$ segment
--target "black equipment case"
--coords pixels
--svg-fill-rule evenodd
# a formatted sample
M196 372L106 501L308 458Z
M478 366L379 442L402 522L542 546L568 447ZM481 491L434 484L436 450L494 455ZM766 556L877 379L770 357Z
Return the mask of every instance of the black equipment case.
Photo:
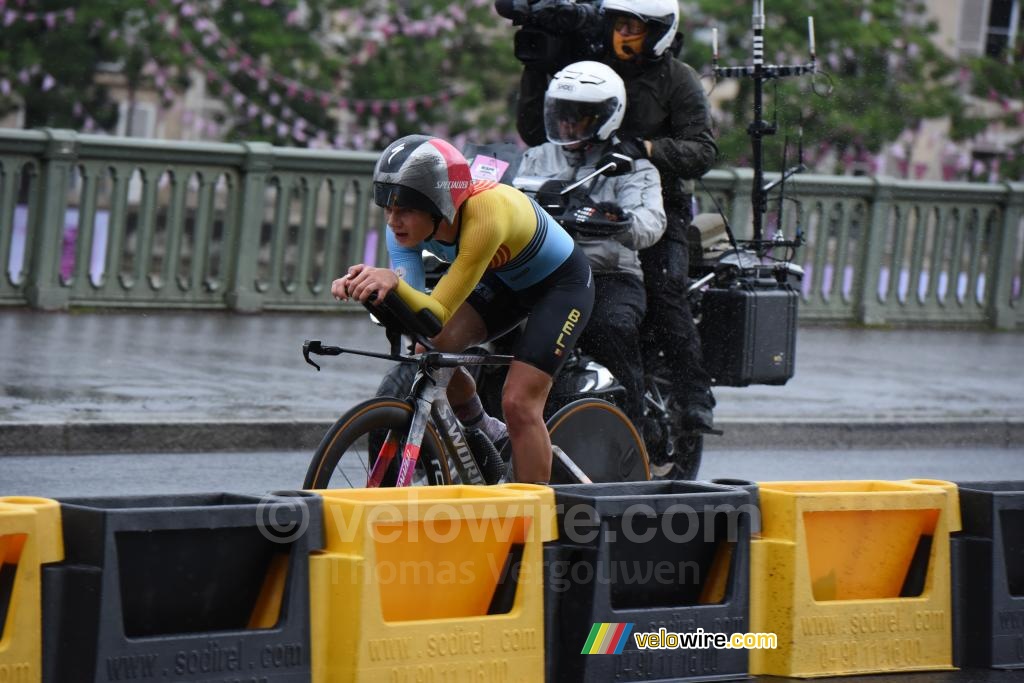
M752 384L783 385L794 375L798 293L789 284L781 284L775 279L741 275L729 287L711 287L703 293L699 328L705 368L718 386L746 386Z

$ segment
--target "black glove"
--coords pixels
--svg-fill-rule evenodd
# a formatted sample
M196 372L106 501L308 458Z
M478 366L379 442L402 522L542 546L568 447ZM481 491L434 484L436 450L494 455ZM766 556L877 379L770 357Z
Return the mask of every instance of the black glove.
M611 150L598 161L597 168L601 168L609 164L615 164L614 168L610 168L604 171L602 175L611 176L617 176L632 172L634 168L634 161L638 159L645 159L649 157L643 140L638 138L619 138Z
M634 158L619 152L613 151L601 157L596 164L596 169L604 169L602 175L613 177L631 173L634 169Z
M613 237L630 229L632 224L631 215L613 202L601 202L596 205L581 205L569 210L566 217L569 222L566 226L571 232L581 236L590 237Z
M629 213L620 206L614 202L604 201L597 204L595 208L600 212L604 214L605 219L613 221L624 221L629 217Z
M647 159L649 156L643 139L631 137L619 138L612 151L620 153L633 159Z

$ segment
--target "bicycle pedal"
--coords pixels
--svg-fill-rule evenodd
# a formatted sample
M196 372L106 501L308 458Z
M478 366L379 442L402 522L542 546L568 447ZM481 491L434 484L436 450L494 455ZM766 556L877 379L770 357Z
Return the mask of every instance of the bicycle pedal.
M664 479L671 473L675 465L670 461L661 464L657 464L653 462L649 462L649 467L652 478L657 480Z

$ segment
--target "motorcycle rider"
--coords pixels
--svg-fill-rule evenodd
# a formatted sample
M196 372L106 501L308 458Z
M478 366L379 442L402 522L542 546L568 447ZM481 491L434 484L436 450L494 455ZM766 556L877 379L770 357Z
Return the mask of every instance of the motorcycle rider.
M677 0L602 0L601 8L609 38L610 51L603 60L625 80L628 103L616 151L634 159L649 159L660 173L667 223L665 234L656 244L640 251L648 306L642 335L645 359L661 356L678 382L675 399L681 404L682 428L706 430L712 429L714 399L710 389L710 378L703 368L701 344L686 295L688 260L685 230L692 218L693 180L708 171L718 154L711 127L710 108L695 70L674 58L672 47L678 36L679 10ZM541 145L546 139L543 115L543 100L547 85L547 74L534 68L527 68L522 75L517 113L517 130L528 145Z
M570 214L577 220L567 226L588 258L595 278L595 301L591 319L580 340L581 347L609 369L627 390L628 404L622 409L640 427L644 392L644 373L640 351L640 329L647 307L642 268L636 251L653 245L663 234L666 222L659 174L650 161L608 156L616 146L614 137L626 111L626 90L621 78L608 66L591 60L569 65L557 73L549 83L544 100L544 123L548 142L525 151L513 185L522 186L535 178L558 179L568 185L609 164L616 165L614 176L599 175L576 191L583 200L570 206ZM622 231L612 235L601 234L587 222L593 217L620 222Z

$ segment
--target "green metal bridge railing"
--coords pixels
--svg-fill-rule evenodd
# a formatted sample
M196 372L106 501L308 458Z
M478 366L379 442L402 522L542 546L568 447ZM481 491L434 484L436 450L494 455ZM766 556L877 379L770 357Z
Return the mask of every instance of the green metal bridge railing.
M329 285L351 262L386 262L381 211L373 206L369 183L376 154L279 148L260 143L204 144L80 135L68 130L0 130L0 305L55 309L74 307L210 308L243 311L337 309ZM847 323L963 325L1012 329L1024 327L1021 285L1024 244L1024 183L986 184L910 182L885 178L801 175L787 181L782 225L790 238L799 223L808 240L794 258L805 269L800 320ZM702 206L708 211L707 191L719 199L741 237L749 233L751 172L741 170L711 172L703 179Z

